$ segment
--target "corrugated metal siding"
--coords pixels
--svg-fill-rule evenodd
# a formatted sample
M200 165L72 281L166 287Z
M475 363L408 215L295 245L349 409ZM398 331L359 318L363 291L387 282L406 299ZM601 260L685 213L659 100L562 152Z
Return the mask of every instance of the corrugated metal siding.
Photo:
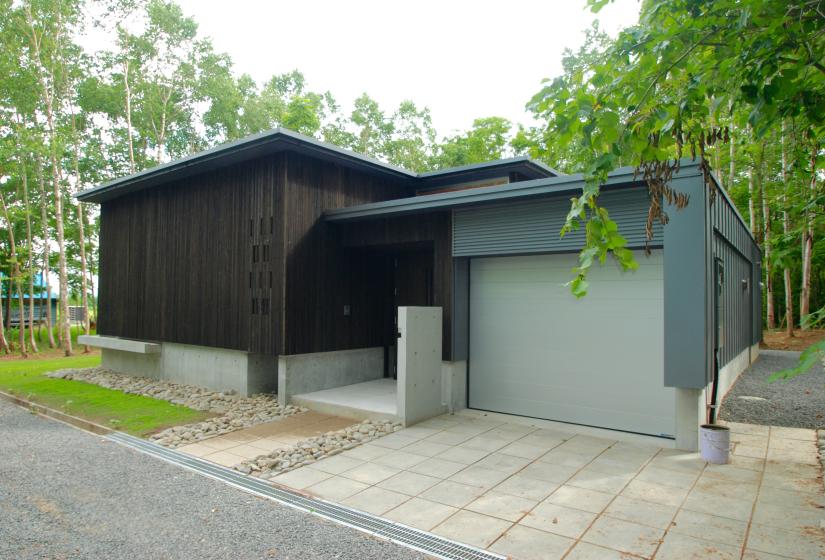
M712 244L713 258L719 258L724 263L725 277L721 295L722 303L723 340L720 355L719 367L723 367L742 352L761 339L761 316L759 286L760 273L759 250L746 226L740 220L733 206L720 192L710 206L710 219L712 231Z
M539 199L454 211L453 257L535 253L578 250L583 245L584 232L580 230L569 234L561 238L559 234L570 208L569 196L557 196L549 198ZM649 204L649 197L646 187L633 187L603 192L599 201L609 211L611 218L617 222L630 247L644 247L646 240L645 226ZM663 242L662 226L657 223L654 227L654 237L651 241L652 246L661 246Z

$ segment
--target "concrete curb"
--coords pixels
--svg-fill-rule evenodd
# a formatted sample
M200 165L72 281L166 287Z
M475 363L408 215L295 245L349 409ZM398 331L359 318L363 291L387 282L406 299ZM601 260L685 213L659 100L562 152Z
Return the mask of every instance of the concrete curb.
M19 406L28 409L37 414L42 416L60 421L86 431L99 435L106 435L116 431L105 426L74 416L16 396L11 394L0 391L0 398Z

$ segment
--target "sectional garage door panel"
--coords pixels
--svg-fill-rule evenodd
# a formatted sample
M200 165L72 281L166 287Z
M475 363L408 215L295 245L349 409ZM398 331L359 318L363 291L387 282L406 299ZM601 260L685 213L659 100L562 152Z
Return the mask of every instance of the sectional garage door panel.
M638 253L639 271L622 273L612 262L590 271L590 293L580 301L573 298L565 286L577 261L576 254L481 258L471 260L470 289L470 343L469 406L474 408L655 435L673 436L674 430L674 391L663 386L663 254L655 250L650 258Z

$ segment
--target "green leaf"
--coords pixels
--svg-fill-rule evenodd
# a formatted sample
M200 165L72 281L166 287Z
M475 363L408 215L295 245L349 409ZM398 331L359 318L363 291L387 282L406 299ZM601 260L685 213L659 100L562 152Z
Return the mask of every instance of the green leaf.
M578 274L573 280L568 283L571 293L578 299L579 299L587 295L589 284L586 279L584 275Z
M768 377L768 382L772 383L778 380L788 380L805 373L811 369L816 364L825 359L825 338L807 348L800 356L798 365L794 367L779 371L774 373Z

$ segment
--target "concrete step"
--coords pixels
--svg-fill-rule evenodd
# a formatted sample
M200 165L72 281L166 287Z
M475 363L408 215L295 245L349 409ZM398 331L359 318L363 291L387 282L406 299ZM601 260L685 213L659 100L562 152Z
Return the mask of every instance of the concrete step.
M291 403L322 413L361 420L365 419L391 421L396 422L400 420L397 414L397 402L396 383L394 379L380 379L331 389L291 396Z

